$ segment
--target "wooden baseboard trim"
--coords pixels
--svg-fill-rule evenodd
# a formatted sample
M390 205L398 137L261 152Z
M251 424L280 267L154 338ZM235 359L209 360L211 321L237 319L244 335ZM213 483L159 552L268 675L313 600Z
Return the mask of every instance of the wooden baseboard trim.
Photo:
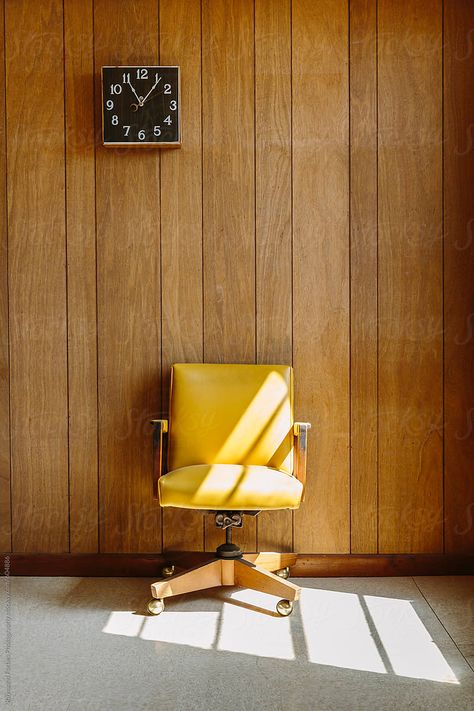
M299 555L296 563L291 572L295 577L350 577L432 575L463 575L474 574L474 555L430 554L402 554L372 555L354 554L348 555L310 554L308 555Z
M158 554L38 554L14 553L12 554L3 554L2 572L4 576L9 564L9 574L13 576L50 576L109 577L149 577L157 576L165 561L164 555Z
M156 577L166 562L172 562L181 568L188 568L213 558L213 553L181 552L163 554L34 554L12 553L2 554L1 574L22 576L137 577ZM293 577L348 577L426 575L463 575L474 574L474 555L408 554L380 555L343 554L300 554L296 564L290 569Z

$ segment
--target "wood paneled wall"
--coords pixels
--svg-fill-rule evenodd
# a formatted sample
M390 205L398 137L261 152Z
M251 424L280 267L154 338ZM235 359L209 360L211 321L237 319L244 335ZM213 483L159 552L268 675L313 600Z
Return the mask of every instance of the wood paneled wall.
M468 553L474 549L474 132L474 5L467 0L201 0L6 0L0 16L0 106L0 211L2 254L0 273L1 364L0 489L0 548L17 552L151 552L172 548L203 550L217 543L212 521L195 512L160 510L151 492L150 417L166 412L169 368L173 361L294 363L298 417L312 421L307 499L298 512L266 513L238 533L246 549L293 549L303 553ZM182 149L105 149L100 142L100 67L105 64L151 64L161 62L182 66Z

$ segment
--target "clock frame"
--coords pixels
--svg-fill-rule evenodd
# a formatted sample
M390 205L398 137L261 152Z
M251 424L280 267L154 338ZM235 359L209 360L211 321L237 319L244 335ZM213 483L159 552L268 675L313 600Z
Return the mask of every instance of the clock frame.
M102 141L104 146L117 147L179 147L181 143L181 113L180 70L179 66L147 65L125 66L103 66L101 72L102 128Z

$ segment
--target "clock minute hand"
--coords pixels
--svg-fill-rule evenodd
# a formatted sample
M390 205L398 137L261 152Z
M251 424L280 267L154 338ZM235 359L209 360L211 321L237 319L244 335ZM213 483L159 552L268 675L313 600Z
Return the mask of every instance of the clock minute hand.
M156 87L161 80L162 77L160 77L155 83L145 97L142 99L141 106L145 103L150 95Z

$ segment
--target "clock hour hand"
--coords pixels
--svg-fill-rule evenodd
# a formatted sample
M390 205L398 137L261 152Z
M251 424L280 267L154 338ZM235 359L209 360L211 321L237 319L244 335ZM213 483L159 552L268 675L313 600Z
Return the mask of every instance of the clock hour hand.
M136 92L130 81L130 79L128 79L128 83L131 89L137 100L139 106L143 105L143 101L142 97L139 97Z

